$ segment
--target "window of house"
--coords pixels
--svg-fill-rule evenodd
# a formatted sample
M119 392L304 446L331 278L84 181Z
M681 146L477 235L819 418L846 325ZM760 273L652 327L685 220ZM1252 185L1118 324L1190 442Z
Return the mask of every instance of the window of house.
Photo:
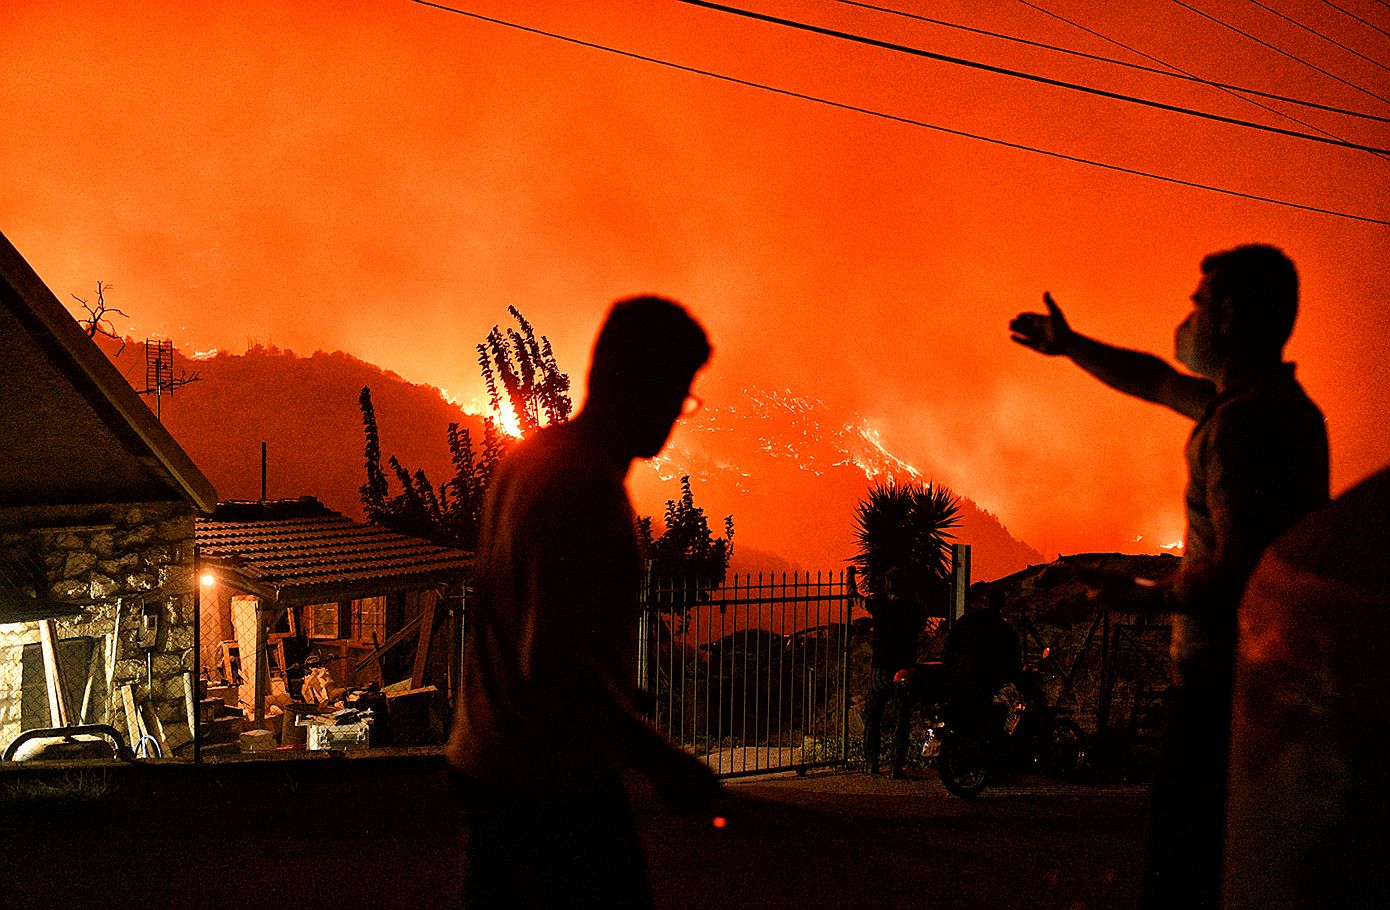
M352 602L352 638L362 641L373 641L373 635L378 643L386 638L384 629L386 597L381 596L357 599Z
M306 635L311 638L338 639L342 637L341 631L339 627L339 606L337 602L308 605L303 608L303 616Z

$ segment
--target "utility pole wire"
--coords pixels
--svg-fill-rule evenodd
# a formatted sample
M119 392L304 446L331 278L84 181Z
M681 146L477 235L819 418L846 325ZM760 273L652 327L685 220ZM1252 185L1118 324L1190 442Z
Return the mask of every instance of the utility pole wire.
M1390 99L1340 77L1327 70L1284 50L1185 2L1181 0L1170 1L1252 41L1264 47L1333 79L1338 82L1390 105Z
M1347 141L1254 122L1095 88L1039 75L938 53L739 8L703 0L676 0L680 3L731 14L736 16L910 55L1044 84L1056 87L1223 123L1315 142L1379 154L1390 154L1390 149Z
M1390 220L1349 213L1276 198L1257 195L1098 161L950 128L931 123L764 84L637 53L493 17L427 0L409 0L415 4L539 36L583 47L784 96L791 97L898 123L1107 170L1254 201L1377 225L1390 226Z
M1029 0L1018 0L1021 4L1101 39L1167 67L1182 76L1196 78L1189 72L1179 67L1068 18L1051 11ZM1220 90L1231 96L1323 135L1339 139L1343 137L1301 119L1255 99L1243 96L1236 91L1219 85L1211 84ZM1376 155L1384 160L1390 160L1390 156Z
M1390 31L1385 30L1356 14L1335 3L1330 0L1321 0L1325 5L1330 6L1347 16L1384 35L1390 38Z
M856 0L835 0L845 5L871 10L926 23L994 38L1174 79L1191 82L1245 95L1251 95L1343 115L1390 124L1390 117L1371 114L1247 87L1213 81L1180 69L1157 58L1024 0L1018 1L1041 12L1127 50L1168 67L1162 69L1015 36L933 18ZM1304 122L1290 117L1300 124Z
M1256 6L1263 9L1303 30L1356 56L1390 73L1390 68L1376 60L1336 40L1280 11L1269 6L1259 0L1249 0Z

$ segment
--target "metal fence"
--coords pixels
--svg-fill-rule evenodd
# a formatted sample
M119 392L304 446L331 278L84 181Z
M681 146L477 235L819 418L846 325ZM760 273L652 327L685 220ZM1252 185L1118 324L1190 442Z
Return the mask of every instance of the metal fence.
M818 573L814 575L738 576L715 589L694 579L651 580L645 589L638 680L653 697L655 723L673 742L703 758L723 777L841 764L848 759L850 605L843 574Z

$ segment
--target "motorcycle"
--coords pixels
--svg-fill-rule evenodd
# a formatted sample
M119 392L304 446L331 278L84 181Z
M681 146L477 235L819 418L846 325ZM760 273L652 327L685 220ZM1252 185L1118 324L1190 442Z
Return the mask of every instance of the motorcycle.
M1071 710L1050 705L1041 686L1037 665L1026 666L1017 679L1004 685L989 704L972 713L948 704L945 666L939 662L925 662L898 672L894 683L905 688L904 696L924 711L928 720L923 756L935 755L940 781L949 792L966 799L977 796L1003 772L1025 770L1062 778L1078 776L1086 765L1086 738L1080 727L1068 715Z

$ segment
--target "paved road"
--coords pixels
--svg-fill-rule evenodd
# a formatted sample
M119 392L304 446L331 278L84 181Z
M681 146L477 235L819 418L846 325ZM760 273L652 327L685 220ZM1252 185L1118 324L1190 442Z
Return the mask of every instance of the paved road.
M643 815L658 903L667 907L1050 908L1125 908L1133 906L1141 868L1146 794L1142 788L1063 785L1040 778L1019 779L969 802L950 796L931 774L903 782L848 773L735 784L729 826L717 832L654 812Z
M442 773L435 761L350 761L235 769L139 768L109 777L104 797L36 812L31 804L0 823L0 906L18 908L110 907L289 908L296 910L447 906L454 883L453 823ZM732 783L725 828L665 813L648 792L637 789L634 805L648 848L656 900L664 908L1067 908L1126 908L1133 905L1139 875L1146 796L1143 788L1066 785L1028 777L988 791L971 803L948 795L930 773L904 782L847 773Z

